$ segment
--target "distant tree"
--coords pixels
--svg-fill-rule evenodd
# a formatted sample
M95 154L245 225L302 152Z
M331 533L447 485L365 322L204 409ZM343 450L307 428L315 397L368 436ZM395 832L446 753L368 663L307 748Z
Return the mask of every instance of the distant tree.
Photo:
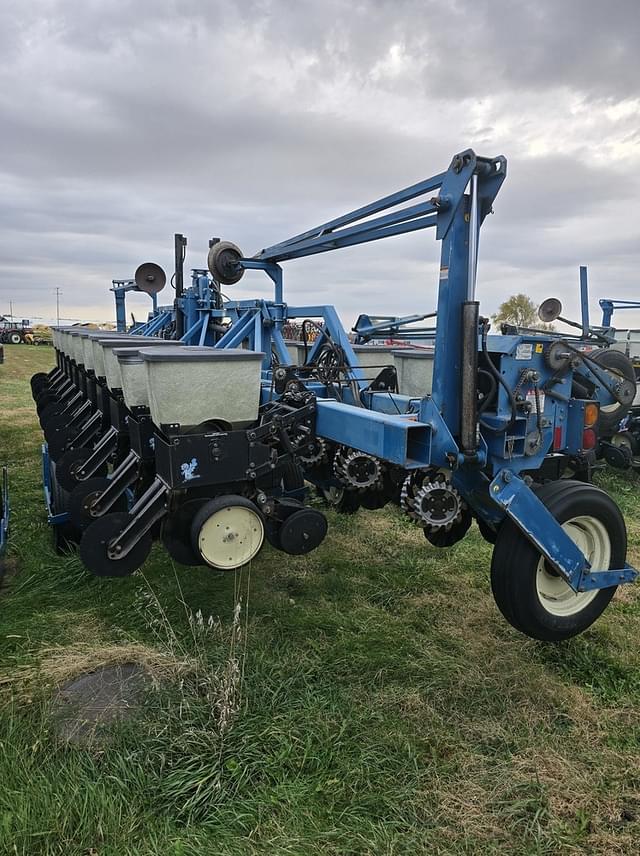
M496 327L503 323L507 323L520 327L529 327L548 331L553 329L553 325L543 323L538 318L536 305L527 295L520 293L511 296L499 306L498 311L491 317Z

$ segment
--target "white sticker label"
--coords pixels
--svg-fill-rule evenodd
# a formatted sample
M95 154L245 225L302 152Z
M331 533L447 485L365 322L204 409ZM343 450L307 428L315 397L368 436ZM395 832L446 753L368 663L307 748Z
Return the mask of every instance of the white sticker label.
M518 360L529 360L532 358L533 350L533 343L522 343L517 345L515 359Z
M526 400L530 403L533 413L537 412L536 411L536 394L535 389L529 389L526 393ZM544 412L545 402L545 393L539 391L538 394L539 405L541 413Z

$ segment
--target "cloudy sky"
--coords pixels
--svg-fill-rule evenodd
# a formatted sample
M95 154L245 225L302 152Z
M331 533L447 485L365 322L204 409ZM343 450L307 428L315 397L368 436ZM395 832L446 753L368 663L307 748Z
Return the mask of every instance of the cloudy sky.
M526 291L537 301L556 294L571 315L577 305L578 265L589 264L593 315L600 297L640 298L640 3L636 0L405 0L172 0L28 0L0 5L0 180L2 187L0 247L0 314L12 304L18 317L54 317L55 287L61 287L62 317L107 320L114 316L109 281L131 276L139 261L154 260L171 270L173 232L189 236L188 266L203 267L210 235L235 241L248 254L368 201L445 169L454 153L470 146L485 156L506 155L509 175L481 234L479 296L487 314L513 292ZM437 247L432 230L286 264L286 295L290 302L333 302L348 323L360 312L401 313L433 310L435 303ZM268 295L267 278L251 272L233 289L234 296ZM140 295L128 305L142 315L148 306ZM640 314L619 319L640 324Z

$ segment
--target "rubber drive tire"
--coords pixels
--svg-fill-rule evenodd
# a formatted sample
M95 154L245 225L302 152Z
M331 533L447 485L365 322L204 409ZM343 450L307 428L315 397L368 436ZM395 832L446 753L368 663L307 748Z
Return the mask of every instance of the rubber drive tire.
M182 565L195 567L203 565L203 559L193 547L191 539L191 527L192 521L198 511L211 499L203 497L184 501L179 507L164 518L161 523L160 538L165 549L172 559Z
M537 576L541 555L510 519L506 519L500 528L493 554L491 570L491 585L496 604L507 621L519 631L532 638L544 641L560 641L577 635L589 627L602 613L615 593L616 586L600 590L583 608L566 615L555 614L544 606L538 593ZM606 493L593 485L566 480L542 485L535 493L559 522L564 523L580 517L591 518L605 529L610 551L609 568L621 568L625 564L627 539L624 520L616 504Z
M603 349L595 353L592 358L598 365L616 375L636 383L635 372L632 362L626 355L619 351L611 349ZM598 423L599 435L604 438L615 434L621 421L629 411L630 407L616 402L605 409L600 408Z

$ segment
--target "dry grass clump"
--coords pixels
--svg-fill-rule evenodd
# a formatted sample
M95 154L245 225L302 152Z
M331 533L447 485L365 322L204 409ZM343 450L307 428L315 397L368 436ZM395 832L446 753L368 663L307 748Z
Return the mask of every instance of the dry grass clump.
M0 676L0 687L10 687L16 696L31 695L36 687L57 687L82 675L110 666L135 664L144 669L155 683L168 679L174 680L193 672L196 667L194 660L189 658L178 658L170 653L136 642L117 644L79 643L42 648L38 653L38 661L31 663L21 663Z

